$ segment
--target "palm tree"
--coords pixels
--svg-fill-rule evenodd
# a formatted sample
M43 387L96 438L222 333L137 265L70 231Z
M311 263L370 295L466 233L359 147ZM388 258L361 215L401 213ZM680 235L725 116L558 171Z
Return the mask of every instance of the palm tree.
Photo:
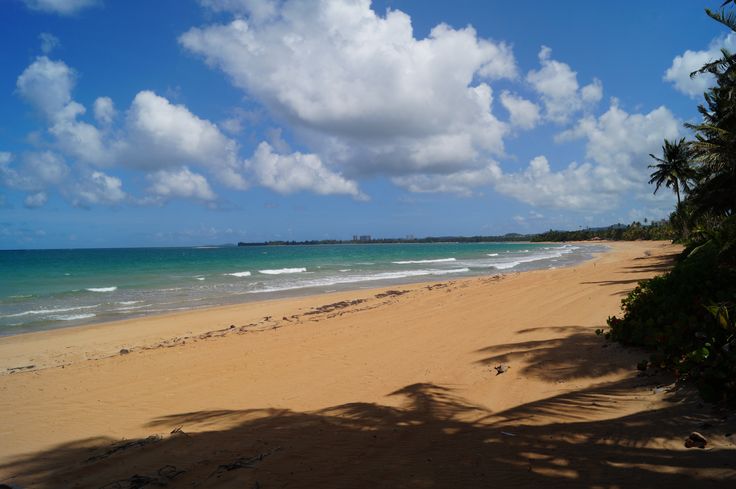
M649 165L649 168L655 168L655 170L651 175L650 184L657 184L654 191L655 195L663 183L667 188L672 187L676 195L678 208L681 206L680 189L686 192L690 192L690 182L693 177L693 171L690 165L691 153L688 142L687 144L684 137L678 141L674 142L665 139L662 148L662 159L650 153L650 157L658 163L654 165Z

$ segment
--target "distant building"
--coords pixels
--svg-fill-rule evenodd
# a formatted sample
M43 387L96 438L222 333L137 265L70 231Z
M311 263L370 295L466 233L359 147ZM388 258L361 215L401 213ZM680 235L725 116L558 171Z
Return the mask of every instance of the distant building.
M409 241L414 240L416 239L414 235L410 234L408 234L407 236L406 234L405 240Z
M353 241L356 242L370 242L372 239L371 235L353 235Z

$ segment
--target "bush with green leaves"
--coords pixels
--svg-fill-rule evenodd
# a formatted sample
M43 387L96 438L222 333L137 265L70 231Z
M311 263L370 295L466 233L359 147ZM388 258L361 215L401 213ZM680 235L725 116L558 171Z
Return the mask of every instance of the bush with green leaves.
M678 378L693 380L706 400L736 402L736 330L734 304L736 297L736 274L733 269L721 266L718 247L707 245L691 252L670 272L641 282L622 302L623 317L609 317L607 337L624 344L642 347L650 351L649 366L673 370Z

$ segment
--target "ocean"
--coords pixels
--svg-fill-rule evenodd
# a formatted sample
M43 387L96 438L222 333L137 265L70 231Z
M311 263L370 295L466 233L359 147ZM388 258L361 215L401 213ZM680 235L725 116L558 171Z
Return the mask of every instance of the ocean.
M0 336L211 306L298 295L305 295L351 289L371 288L386 285L438 280L568 266L590 258L606 246L599 244L479 243L403 244L367 244L222 247L38 250L0 251Z

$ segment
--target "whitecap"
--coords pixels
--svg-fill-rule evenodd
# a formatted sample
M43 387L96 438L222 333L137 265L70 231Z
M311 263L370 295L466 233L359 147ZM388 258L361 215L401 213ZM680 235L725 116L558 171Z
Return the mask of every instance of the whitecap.
M91 312L87 314L82 314L62 315L58 315L50 316L50 319L58 320L63 321L70 321L91 318L97 316Z
M112 292L118 289L117 288L116 286L111 286L109 287L108 287L86 288L85 290L92 292L103 293L108 292Z
M452 262L456 261L456 258L443 258L441 259L436 259L416 260L396 261L391 263L398 264L418 264L433 263Z
M453 269L443 270L434 269L410 270L391 272L385 272L368 275L334 276L320 279L315 279L289 283L279 286L250 291L249 293L263 293L276 292L313 287L325 287L340 284L357 283L361 282L393 280L412 277L425 276L437 276L449 274L467 273L471 270L466 267Z
M251 272L249 271L240 271L242 272L229 273L224 275L228 275L238 277L247 277L251 275Z
M269 275L289 274L306 272L307 268L300 267L298 268L291 268L273 269L259 270L259 273Z
M20 317L30 315L35 315L50 314L62 312L68 312L78 310L90 309L98 307L100 305L94 305L90 306L84 306L72 307L49 309L41 309L25 311L24 312L8 315L2 317Z
M499 256L499 254L497 253L490 253L486 255L490 257Z

